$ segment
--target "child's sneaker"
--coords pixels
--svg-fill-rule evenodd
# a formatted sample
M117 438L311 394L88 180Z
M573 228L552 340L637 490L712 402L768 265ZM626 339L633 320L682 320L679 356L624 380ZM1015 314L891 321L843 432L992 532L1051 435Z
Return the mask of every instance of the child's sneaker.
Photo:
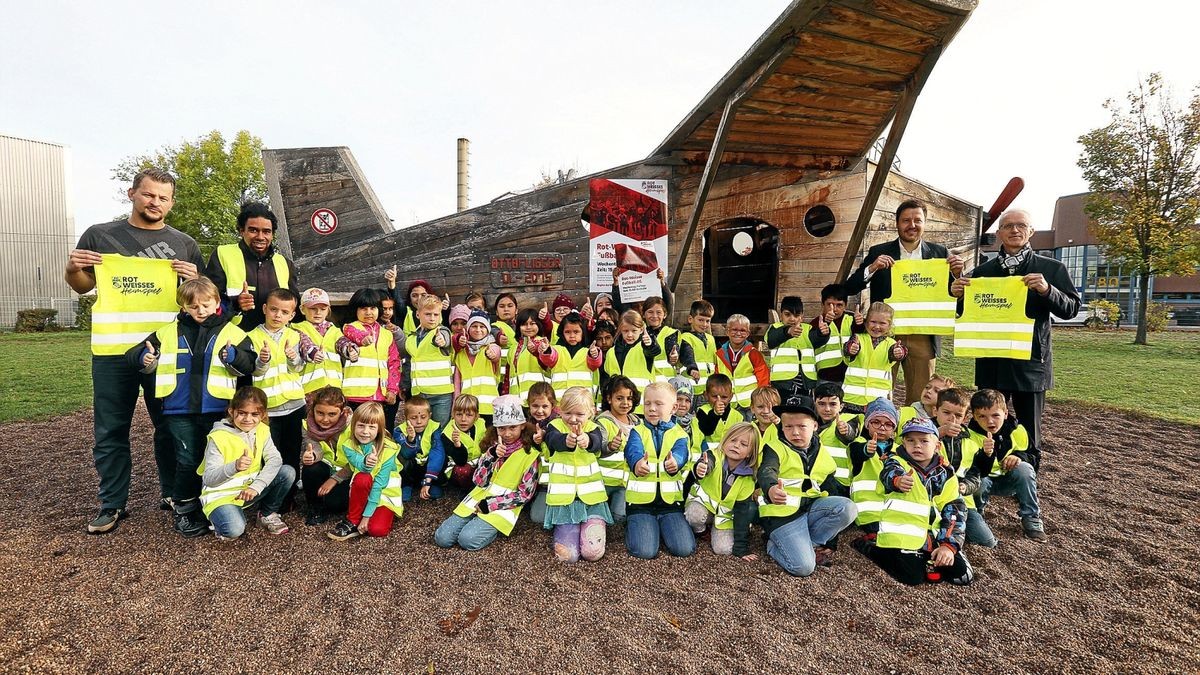
M1040 518L1036 517L1022 518L1022 526L1026 537L1035 541L1045 541L1047 536L1044 530L1044 526Z
M345 541L360 536L357 526L346 519L344 519L336 524L332 530L327 533L328 537L336 541Z
M174 530L186 538L192 538L200 536L207 533L209 529L209 524L207 520L199 509L185 513L174 513Z
M305 519L305 526L316 526L325 523L328 517L323 509L311 509Z
M289 532L289 528L278 513L273 513L268 515L259 514L258 521L259 525L274 535L281 535Z

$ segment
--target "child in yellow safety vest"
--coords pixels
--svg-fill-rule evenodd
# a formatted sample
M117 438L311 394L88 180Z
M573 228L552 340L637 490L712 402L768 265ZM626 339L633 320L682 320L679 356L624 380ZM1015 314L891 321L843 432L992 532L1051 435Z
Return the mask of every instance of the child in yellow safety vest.
M1046 537L1040 513L1037 485L1037 470L1041 452L1030 444L1028 431L1009 413L1005 394L993 389L981 389L972 395L970 403L972 419L968 426L970 437L980 448L974 460L982 478L977 500L977 506L981 515L992 495L1012 496L1016 498L1025 536L1035 541L1044 541Z
M833 458L836 466L834 477L835 481L829 483L830 493L849 498L852 474L852 464L849 454L849 444L858 438L863 422L862 415L843 412L844 408L843 400L844 394L841 384L837 382L821 382L814 390L814 406L820 420L818 431L818 435L822 445Z
M707 402L699 407L696 412L696 424L705 444L712 446L718 445L724 434L732 425L742 421L749 421L746 412L732 405L733 388L732 383L728 376L722 373L716 373L708 378L705 388L705 398Z
M549 371L551 380L556 396L561 397L568 388L578 386L590 389L594 399L598 393L599 378L598 371L602 364L603 356L599 347L590 343L587 327L587 321L577 312L572 311L564 316L558 323L558 341L554 344L542 343L542 350L538 355L538 360L545 370Z
M330 313L330 302L328 294L320 288L308 288L301 294L301 310L306 319L292 326L308 339L311 344L303 345L301 350L305 363L301 376L301 382L306 396L329 385L340 388L342 384L342 357L337 348L338 343L343 337L342 331L327 319Z
M658 376L655 369L655 362L661 352L661 347L647 332L643 319L639 313L633 310L628 310L621 315L618 327L619 337L605 356L603 368L606 379L620 375L627 377L634 385L637 392L642 393L650 383L668 378ZM640 402L633 411L639 414L643 413Z
M377 289L363 288L354 292L349 301L349 310L354 313L356 320L343 325L344 340L339 342L338 349L344 356L342 389L352 408L369 400L389 405L396 403L399 397L401 370L400 352L391 332L382 327L379 321L382 311L383 293ZM385 424L391 424L394 420L385 418Z
M596 420L604 432L605 447L598 460L614 522L624 524L626 517L626 489L629 475L624 456L625 446L634 427L641 423L641 417L632 411L640 402L640 396L631 380L619 375L608 380L604 394L603 410Z
M959 491L955 470L941 453L938 429L927 417L909 421L902 431L903 448L885 459L880 477L886 497L880 518L877 538L860 537L852 545L899 582L910 585L947 581L956 585L968 585L973 579L973 570L961 551L965 538L966 512Z
M685 508L685 516L694 533L699 536L711 525L711 544L713 552L718 555L735 555L747 561L757 560L757 555L750 551L749 529L758 512L755 483L760 454L761 437L755 424L743 422L733 426L717 447L706 451L694 469L697 482L691 487Z
M527 406L530 387L539 382L551 383L550 375L538 360L538 354L542 353L549 341L535 310L526 308L518 313L515 320L517 342L509 348L508 361L509 381L507 392L518 396Z
M446 464L446 456L441 433L441 425L431 420L430 403L419 395L413 395L405 404L405 420L394 429L391 437L400 445L400 455L405 464L403 474L403 501L408 502L413 495L414 488L420 487L416 494L423 500L435 500L441 498L446 480L443 474Z
M547 494L549 482L549 449L545 442L546 431L552 421L558 418L557 398L549 382L536 382L528 390L528 399L525 404L529 412L530 421L534 426L534 443L540 454L541 460L538 465L539 470L537 491L529 510L531 521L541 527L545 517Z
M421 396L428 402L431 418L440 425L449 421L454 389L453 361L450 329L441 325L442 317L441 308L443 303L434 296L427 295L422 297L417 308L418 326L415 333L406 343L406 350L409 356L411 372L411 392L413 396Z
M982 484L983 475L979 467L974 465L974 460L981 450L965 425L969 415L970 394L964 389L956 387L942 390L937 397L933 421L937 425L944 455L957 474L960 494L963 498L966 511L966 543L994 549L998 541L977 509L976 496Z
M553 549L556 559L565 562L577 562L580 558L594 562L603 556L606 543L606 528L613 520L597 458L604 450L604 436L600 427L592 421L594 400L589 391L581 387L574 387L566 391L560 403L560 417L550 424L545 433L545 442L550 452L547 503L543 526L553 530Z
M850 497L857 507L856 524L867 533L868 537L873 537L878 528L879 519L886 496L879 478L883 462L888 456L896 451L896 428L899 414L894 405L887 399L879 398L867 405L864 415L864 424L859 437L848 445L851 467Z
M351 432L349 422L352 413L341 390L334 386L325 386L311 394L308 416L304 424L304 438L301 456L301 478L308 506L305 524L313 527L326 521L329 515L345 513L348 505L350 468L340 446Z
M703 299L692 302L687 320L689 329L681 332L680 341L682 345L680 359L684 372L693 382L692 392L693 408L698 408L704 401L703 395L708 377L716 372L717 362L717 343L711 332L711 322L716 310L711 303ZM686 359L690 352L691 360Z
M956 382L951 378L936 373L931 376L929 381L923 389L920 400L914 402L899 409L899 426L901 430L910 420L918 418L934 418L938 395L945 390L956 386Z
M775 386L758 387L752 394L750 412L761 438L764 443L777 434L778 419L772 410L781 404L781 398L779 390Z
M903 361L907 354L907 348L889 335L892 325L893 309L883 302L871 303L865 318L867 335L854 334L843 345L844 358L847 368L843 385L846 407L851 412L861 412L868 403L880 397L891 400L893 385L892 364Z
M771 385L770 370L763 356L749 340L750 332L750 321L744 314L733 314L726 320L726 330L729 340L717 350L717 372L728 376L732 384L732 405L742 410L748 410L750 406L750 395L758 387Z
M280 516L280 509L295 480L295 470L284 464L272 441L269 427L265 422L267 415L267 396L262 390L251 386L238 389L229 404L227 418L217 423L208 436L204 459L196 471L202 477L201 506L219 541L232 541L244 533L246 525L245 511L259 507L258 524L272 534L285 534L290 530Z
M440 429L441 442L447 456L447 463L444 474L450 484L470 490L474 485L472 478L482 451L481 445L487 426L479 414L479 400L471 394L461 394L456 397L452 406L452 420Z
M817 377L814 347L810 337L812 327L804 322L804 305L800 296L785 296L780 303L781 321L770 326L766 331L765 340L770 356L770 373L771 385L777 389L782 397L798 394L810 395L812 389L817 383Z
M154 374L155 386L152 395L161 401L165 425L172 438L175 464L174 478L168 482L167 504L173 509L174 530L187 538L200 536L209 532L209 523L204 517L200 506L201 481L195 470L202 460L208 434L223 416L235 391L237 377L251 373L256 362L252 342L220 312L220 290L205 276L183 282L177 290L176 300L182 309L175 322L165 325L128 350L126 360L144 374Z
M464 549L474 551L482 549L494 541L499 534L510 535L524 506L532 500L537 488L537 478L540 455L533 440L534 425L527 423L519 397L508 395L496 398L493 416L493 425L482 438L484 451L472 476L475 487L459 504L454 511L434 532L434 543L443 548L450 548L457 544Z
M365 534L372 537L384 537L390 533L395 519L403 515L401 464L398 445L387 435L383 406L377 402L368 402L355 409L350 422L351 434L341 443L341 450L353 471L346 517L327 534L331 539L342 541Z
M689 440L685 432L670 419L676 403L676 389L668 382L654 382L643 391L643 421L631 433L625 447L625 457L630 473L626 494L627 509L626 547L631 555L644 559L654 559L662 545L672 556L685 557L695 553L695 536L684 515L684 473L689 461Z
M486 312L472 311L465 320L463 331L454 334L453 341L454 351L454 397L464 394L473 396L478 401L478 413L486 422L491 419L493 402L499 394L501 371L501 348L496 344ZM452 323L456 311L463 305L452 308Z

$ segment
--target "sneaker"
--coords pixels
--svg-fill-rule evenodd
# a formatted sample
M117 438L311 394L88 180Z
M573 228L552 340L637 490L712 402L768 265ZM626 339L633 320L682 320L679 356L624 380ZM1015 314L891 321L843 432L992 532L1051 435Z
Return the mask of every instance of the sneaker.
M288 533L289 529L277 512L267 515L260 514L258 518L259 525L274 535L280 535Z
M197 509L186 513L174 513L174 530L186 538L191 538L200 536L206 534L209 530L209 523L201 511Z
M1047 536L1044 530L1044 526L1040 518L1022 518L1022 525L1025 536L1029 539L1036 541L1045 541Z
M221 535L214 532L214 535L218 541L218 542L225 543L236 541L238 539L235 537L230 537Z
M311 510L305 518L305 526L315 526L320 525L326 522L328 517L324 511L320 510Z
M164 497L160 499L159 505L159 509L165 511L172 511L174 508L174 500L170 497Z
M86 529L89 534L99 534L106 533L116 528L120 520L125 519L128 515L126 509L116 508L106 508L100 510L99 515L87 524Z
M348 520L344 519L336 524L332 530L327 533L328 537L336 541L345 541L360 536L360 533L355 525Z
M830 567L832 564L832 559L835 551L825 546L814 548L815 564L819 567Z
M965 566L964 574L958 577L950 578L948 580L951 584L963 586L970 584L974 578L974 572L969 560L964 556L960 556Z

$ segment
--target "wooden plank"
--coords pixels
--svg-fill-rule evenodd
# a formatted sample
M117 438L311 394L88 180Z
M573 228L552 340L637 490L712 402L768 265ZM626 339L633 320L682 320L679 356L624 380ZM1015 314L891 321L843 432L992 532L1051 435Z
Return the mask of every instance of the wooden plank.
M816 57L839 63L864 65L875 69L907 76L915 71L921 63L921 56L901 51L855 41L833 35L806 30L798 36L800 43L795 50L798 55Z
M845 155L818 155L803 153L777 152L737 152L726 150L722 158L723 166L732 165L747 165L763 167L795 168L799 169L832 171L843 170L850 166L853 158ZM689 164L702 164L707 159L708 151L679 151L671 154Z
M772 89L758 91L746 102L754 108L771 113L785 112L796 106L810 107L833 111L875 115L882 119L887 117L892 110L898 95L888 100L869 100L845 96L837 93L825 93L801 89L788 90Z
M840 134L844 132L853 133L867 132L873 129L873 125L857 124L848 124L844 122L807 119L777 115L767 115L755 114L752 118L739 115L733 124L732 131L741 132L753 132L758 131L768 134L787 135L790 129L804 129L816 133L822 132ZM706 123L697 129L697 134L704 133L711 135L715 129Z
M926 32L912 29L904 25L846 7L831 4L820 17L810 24L810 28L863 42L876 44L898 50L920 55L940 41L936 36Z
M749 96L750 100L769 100L793 103L792 97L798 94L821 94L830 95L856 103L860 101L886 104L895 102L902 87L889 86L885 88L862 86L829 81L808 77L775 73L777 77L771 82L765 83Z
M840 5L862 12L933 35L944 37L946 29L962 18L952 13L923 6L910 0L837 0Z
M878 123L878 115L849 112L841 112L803 106L792 106L784 111L773 113L758 110L747 102L739 109L739 119L757 122L781 121L789 123L822 122L844 125L872 127Z
M794 54L776 72L793 76L806 77L844 84L850 84L875 88L884 88L897 84L902 85L907 79L907 75L886 71L878 70L858 64L850 64L834 62L818 56Z

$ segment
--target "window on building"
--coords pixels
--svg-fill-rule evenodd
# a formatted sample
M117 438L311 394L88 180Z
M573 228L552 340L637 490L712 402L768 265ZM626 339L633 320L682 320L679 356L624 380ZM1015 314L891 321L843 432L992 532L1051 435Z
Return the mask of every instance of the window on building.
M763 220L752 218L737 218L714 225L704 233L703 286L703 297L715 306L714 321L723 322L733 313L745 314L752 322L766 322L768 310L774 307L778 274L779 244L779 230Z

